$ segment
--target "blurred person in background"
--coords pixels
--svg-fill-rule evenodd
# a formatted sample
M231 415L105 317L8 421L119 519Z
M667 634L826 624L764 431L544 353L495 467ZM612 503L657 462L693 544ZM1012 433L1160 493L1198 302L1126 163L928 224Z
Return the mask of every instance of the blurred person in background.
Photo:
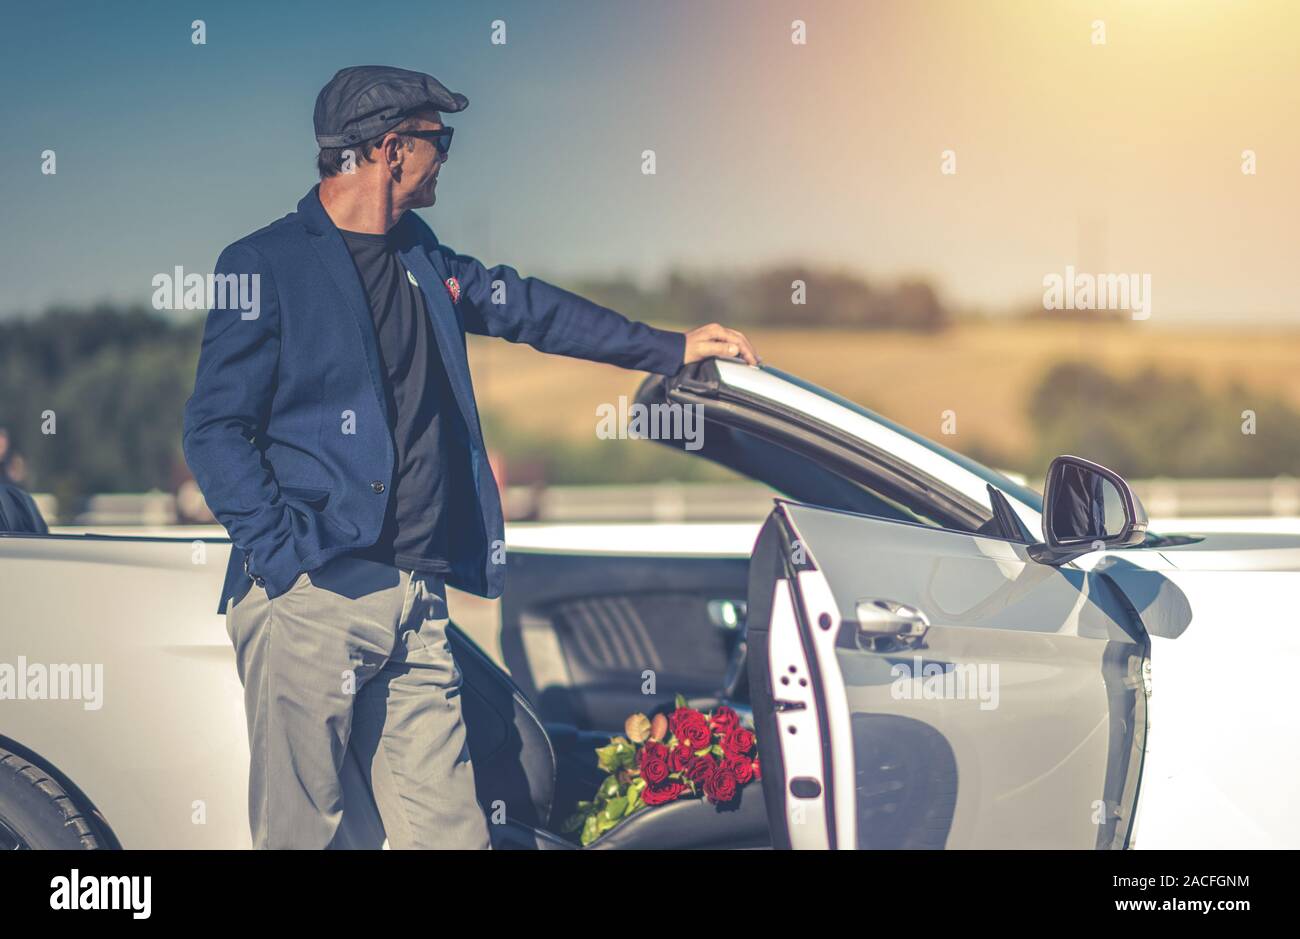
M0 428L0 532L48 534L48 528L36 503L22 485L26 479L26 463L22 456L13 449L7 430Z

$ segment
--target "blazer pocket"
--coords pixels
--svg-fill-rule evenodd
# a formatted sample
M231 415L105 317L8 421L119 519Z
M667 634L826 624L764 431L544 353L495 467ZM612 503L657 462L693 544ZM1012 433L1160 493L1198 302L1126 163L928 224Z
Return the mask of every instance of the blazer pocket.
M324 509L329 499L330 491L325 489L280 485L280 492L283 498L304 504L315 511L320 511Z

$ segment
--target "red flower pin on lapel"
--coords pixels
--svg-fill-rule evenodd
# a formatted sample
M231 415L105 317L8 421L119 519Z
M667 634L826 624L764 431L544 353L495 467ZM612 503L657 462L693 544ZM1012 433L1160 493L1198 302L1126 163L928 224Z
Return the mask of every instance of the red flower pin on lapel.
M446 288L452 300L453 304L458 303L460 296L460 286L458 280L454 277L448 277L445 282Z

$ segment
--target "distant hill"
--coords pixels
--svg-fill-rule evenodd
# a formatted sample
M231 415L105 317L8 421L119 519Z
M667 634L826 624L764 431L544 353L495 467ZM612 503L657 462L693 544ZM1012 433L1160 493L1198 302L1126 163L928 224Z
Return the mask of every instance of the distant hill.
M1249 331L1163 328L1141 323L1094 323L1013 320L957 324L935 334L893 330L747 329L765 361L820 384L973 457L1034 475L1043 472L1048 455L1040 450L1040 440L1060 448L1072 440L1086 442L1083 426L1036 427L1030 406L1044 399L1043 382L1063 363L1093 362L1108 379L1109 397L1096 401L1117 422L1128 422L1136 436L1181 420L1187 428L1186 452L1197 451L1189 435L1226 432L1239 449L1219 454L1208 466L1231 475L1299 474L1285 440L1300 436L1287 414L1300 410L1300 331ZM497 436L488 442L510 450L510 439L535 434L542 444L588 444L594 439L595 405L633 394L642 377L598 364L554 360L525 348L471 336L470 347L480 405ZM1096 389L1086 382L1059 389L1055 414L1088 414L1087 399ZM1197 476L1196 467L1180 463L1173 438L1160 443L1168 465L1144 460L1143 471ZM1248 408L1259 413L1258 433L1251 439L1240 435L1240 412ZM956 412L956 435L943 435L944 413ZM1273 456L1260 461L1258 452L1267 448ZM1146 385L1153 391L1144 402L1141 390ZM601 446L623 446L622 442L601 441Z

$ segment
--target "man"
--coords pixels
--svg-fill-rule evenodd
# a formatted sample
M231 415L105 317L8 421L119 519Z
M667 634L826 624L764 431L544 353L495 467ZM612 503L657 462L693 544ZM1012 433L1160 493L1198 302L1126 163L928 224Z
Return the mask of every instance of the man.
M441 114L465 109L468 100L422 73L375 66L343 69L320 91L314 117L321 182L285 217L227 247L218 260L215 283L252 289L221 290L207 320L194 391L185 413L184 453L209 505L234 542L221 600L245 692L251 755L249 809L255 847L347 846L344 775L357 770L367 779L390 847L482 848L490 841L478 804L461 719L460 676L446 641L446 584L491 598L501 595L504 579L503 521L482 435L464 347L467 332L501 337L549 352L667 374L709 355L757 359L744 335L714 324L684 335L651 328L505 266L489 268L442 245L414 209L432 206L453 135ZM231 293L258 301L222 309Z

